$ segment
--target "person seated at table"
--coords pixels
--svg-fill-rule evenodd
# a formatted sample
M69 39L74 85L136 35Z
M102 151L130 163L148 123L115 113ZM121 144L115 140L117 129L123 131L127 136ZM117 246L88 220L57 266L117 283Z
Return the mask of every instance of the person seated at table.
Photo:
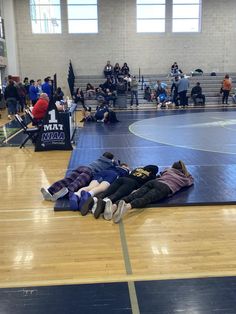
M45 116L47 112L49 103L49 98L47 94L46 93L42 93L32 109L32 113L34 118L36 121L36 123L42 121Z
M68 192L76 192L81 188L88 185L92 179L95 174L103 170L105 170L118 165L114 159L114 155L110 152L106 152L93 162L86 166L80 166L73 170L63 179L57 181L47 188L43 187L41 190L44 200L51 201L55 201L60 198L64 197Z
M112 205L111 202L106 204L106 207L104 215L108 215L113 216L113 222L118 223L127 211L133 208L142 208L150 204L154 204L165 198L166 198L174 194L182 188L191 186L194 182L192 175L188 171L183 161L180 160L174 163L171 168L167 168L161 173L160 177L150 181L144 184L141 188L125 197L116 204Z
M195 106L196 104L197 106L197 99L201 99L202 100L202 104L205 105L205 95L202 94L202 89L200 85L200 82L198 82L197 81L196 86L193 87L191 91L191 96L193 100Z
M59 101L63 100L64 94L61 88L62 87L58 87L55 92L53 96L53 98L55 102L58 101Z
M131 171L131 172L128 176L119 178L114 181L105 192L101 193L97 197L90 197L83 205L82 210L84 214L88 213L93 207L93 213L95 218L99 218L100 214L104 212L105 207L107 203L111 204L118 201L127 195L140 187L145 183L155 178L158 172L158 166L154 165L149 165L142 167L138 167ZM111 219L111 213L106 212L106 216L105 214L104 217L107 221Z
M106 191L112 182L119 177L123 177L128 175L129 173L129 168L127 164L122 162L119 166L114 166L106 170L103 170L99 172L94 175L92 180L88 186L82 188L76 192L74 193L70 193L69 196L70 205L70 209L75 210L79 210L83 216L87 214L87 210L83 211L82 207L85 202L86 202L88 198L93 197L98 194L102 192Z

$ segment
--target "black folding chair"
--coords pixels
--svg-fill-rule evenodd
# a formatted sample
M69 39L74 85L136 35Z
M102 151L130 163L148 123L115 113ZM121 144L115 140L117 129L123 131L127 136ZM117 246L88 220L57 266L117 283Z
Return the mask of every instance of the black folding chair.
M20 125L23 130L23 133L27 135L27 136L24 140L20 146L20 148L24 147L28 140L31 140L34 144L36 140L39 132L39 128L38 127L28 128L26 124L23 120L20 115L16 114L15 113L15 118L16 120Z

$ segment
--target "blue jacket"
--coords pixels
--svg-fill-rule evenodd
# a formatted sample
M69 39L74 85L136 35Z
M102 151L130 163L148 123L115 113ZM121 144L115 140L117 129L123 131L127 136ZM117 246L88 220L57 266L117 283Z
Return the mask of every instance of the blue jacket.
M101 171L106 170L116 165L114 161L114 160L109 159L103 156L102 156L90 164L89 165L88 167L91 169L93 174L97 173Z
M52 91L51 85L49 83L45 82L46 83L42 84L42 89L43 93L45 93L49 96L47 97L51 97Z
M35 85L30 85L29 90L29 96L30 100L31 100L33 101L38 99L38 92L39 92L37 87L33 86Z

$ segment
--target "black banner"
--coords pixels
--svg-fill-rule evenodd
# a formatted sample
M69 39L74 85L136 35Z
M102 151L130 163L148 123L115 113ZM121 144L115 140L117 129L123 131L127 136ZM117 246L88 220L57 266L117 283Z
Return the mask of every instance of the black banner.
M49 103L48 109L45 118L35 145L35 151L61 150L73 150L71 143L70 138L70 133L69 114L59 113L56 106L52 100Z

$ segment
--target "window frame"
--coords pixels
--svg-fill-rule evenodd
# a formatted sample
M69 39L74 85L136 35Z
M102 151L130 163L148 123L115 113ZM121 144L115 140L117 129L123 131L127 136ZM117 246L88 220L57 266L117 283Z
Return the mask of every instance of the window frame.
M179 34L177 33L190 34L197 34L202 32L202 0L198 0L200 1L197 3L193 0L192 4L191 1L191 0L189 0L190 2L188 3L174 3L174 0L172 2L172 33ZM198 6L198 17L196 18L183 17L179 17L175 18L174 15L174 6ZM179 30L174 30L174 21L198 21L197 26L198 24L198 28L196 31L192 30L188 30L186 31L182 30L178 31Z
M157 2L155 3L154 4L154 0L150 0L150 3L149 3L145 1L142 3L141 4L142 0L136 0L136 33L141 34L145 34L143 33L149 34L147 33L158 34L162 34L166 32L166 0L157 0ZM138 7L143 7L147 8L151 6L160 6L164 8L164 16L162 17L150 17L152 18L146 17L148 18L142 17L138 17L138 13L139 9ZM139 28L139 22L142 22L140 21L145 21L149 22L154 21L159 21L163 22L163 30L153 30L153 29L149 31L140 31ZM158 1L160 2L158 3L157 3Z
M84 3L78 3L69 4L69 0L67 0L67 16L68 30L68 34L73 35L73 34L80 35L86 34L87 35L91 34L95 34L95 35L99 33L98 24L98 0L94 0L95 3L86 3L86 0L82 0L84 1ZM69 18L69 6L73 7L95 7L96 9L96 18ZM96 30L94 29L91 31L70 31L70 21L79 21L83 22L90 21L94 21L96 22L95 26ZM81 2L81 0L79 1L80 2Z
M53 35L62 34L62 22L61 5L61 1L59 0L57 4L53 3L42 3L38 4L33 0L29 0L29 6L30 14L31 26L32 34L37 35ZM58 18L37 18L36 14L37 8L44 7L49 7L47 8L54 7L52 8L56 7L60 10L58 10L60 17ZM50 31L49 28L49 22L50 20L51 24L59 22L59 26L58 31ZM35 32L34 29L34 23L38 23L39 21L40 31ZM42 12L41 14L42 16L46 13ZM42 29L46 31L42 32Z

